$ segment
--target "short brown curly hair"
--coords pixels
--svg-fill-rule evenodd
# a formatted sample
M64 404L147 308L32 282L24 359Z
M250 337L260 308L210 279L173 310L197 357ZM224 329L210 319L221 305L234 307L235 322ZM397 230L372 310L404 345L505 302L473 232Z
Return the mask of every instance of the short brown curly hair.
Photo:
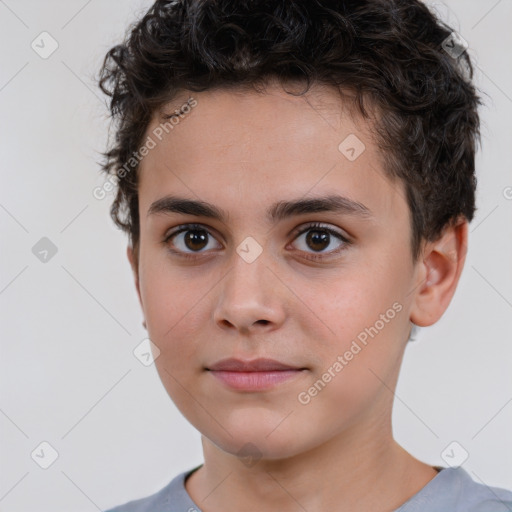
M120 172L140 146L153 114L183 90L200 91L215 87L252 86L271 78L283 83L302 79L307 84L304 92L317 83L353 93L354 103L363 117L369 116L365 103L376 106L380 114L374 125L388 177L404 181L411 218L411 250L414 261L418 257L422 240L436 240L446 226L461 216L471 221L475 211L475 146L480 140L478 105L482 103L472 83L473 67L467 51L455 53L447 51L446 42L454 48L453 31L419 0L157 0L142 18L130 28L124 42L111 48L106 55L98 77L100 89L110 97L110 112L116 128L114 142L104 153L101 169L117 181L116 196L110 210L114 222L129 235L132 247L139 252L138 162L131 163L131 172Z

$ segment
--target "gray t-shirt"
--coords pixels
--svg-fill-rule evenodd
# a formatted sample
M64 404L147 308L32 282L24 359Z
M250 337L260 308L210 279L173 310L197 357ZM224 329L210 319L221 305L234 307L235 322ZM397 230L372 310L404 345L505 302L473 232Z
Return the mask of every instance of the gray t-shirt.
M512 492L501 488L487 486L473 481L469 474L461 467L455 468L449 468L435 467L440 472L418 492L393 512L512 512ZM193 472L203 465L185 471L174 478L171 482L158 492L145 498L134 500L104 512L201 512L200 508L193 502L185 487L185 479Z

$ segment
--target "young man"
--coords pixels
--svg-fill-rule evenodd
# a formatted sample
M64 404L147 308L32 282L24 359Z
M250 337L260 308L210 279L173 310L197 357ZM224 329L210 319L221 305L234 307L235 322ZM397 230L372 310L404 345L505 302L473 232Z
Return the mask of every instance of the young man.
M112 509L117 512L205 511L288 511L385 512L512 511L512 492L475 483L463 468L433 467L414 458L393 440L391 421L393 393L412 326L430 326L442 316L452 299L465 261L468 225L474 214L474 152L479 133L478 97L470 81L472 65L458 38L419 1L237 0L157 1L124 43L109 50L99 84L112 97L111 112L118 121L115 143L106 154L103 170L117 176L118 192L111 211L115 222L131 236L128 252L159 375L173 402L202 436L205 463L180 474L156 494Z

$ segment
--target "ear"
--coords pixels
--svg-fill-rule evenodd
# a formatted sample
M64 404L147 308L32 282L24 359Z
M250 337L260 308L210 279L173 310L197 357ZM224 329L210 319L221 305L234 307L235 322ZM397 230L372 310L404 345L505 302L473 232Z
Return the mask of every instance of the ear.
M411 309L410 320L415 324L422 327L431 325L439 320L447 308L455 292L464 264L467 252L468 224L466 218L460 218L453 224L446 228L438 240L425 243L417 265L416 287L413 291L414 297Z
M132 247L129 244L127 247L127 256L133 273L135 284L136 289L140 305L143 311L144 311L140 290L139 274L138 267L138 258L135 253ZM143 324L146 328L146 323L144 319Z

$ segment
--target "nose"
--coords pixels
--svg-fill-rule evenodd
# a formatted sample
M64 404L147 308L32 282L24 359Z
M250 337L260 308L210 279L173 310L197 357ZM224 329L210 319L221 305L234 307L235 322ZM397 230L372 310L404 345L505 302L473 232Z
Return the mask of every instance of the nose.
M285 315L284 293L286 289L276 276L271 260L264 250L257 259L248 264L238 253L234 252L232 265L219 285L219 293L213 314L214 323L222 329L235 330L242 334L247 334L276 329L283 323Z

